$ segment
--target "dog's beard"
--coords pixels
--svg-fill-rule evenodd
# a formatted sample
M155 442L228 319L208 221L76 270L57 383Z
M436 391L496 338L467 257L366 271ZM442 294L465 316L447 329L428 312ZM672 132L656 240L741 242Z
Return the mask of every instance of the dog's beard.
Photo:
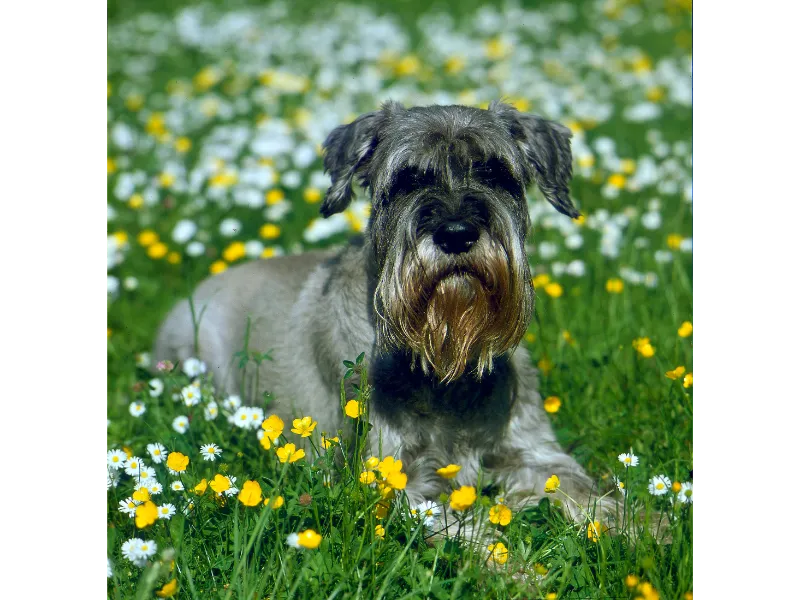
M430 237L421 239L416 248L398 255L394 261L387 261L376 290L376 301L380 306L378 323L380 340L388 347L410 350L426 374L432 372L444 383L449 383L461 376L469 363L475 363L474 374L478 378L491 371L494 358L516 347L524 333L532 310L533 297L527 260L520 244L504 245L483 234L470 252L458 255L446 255L437 250Z

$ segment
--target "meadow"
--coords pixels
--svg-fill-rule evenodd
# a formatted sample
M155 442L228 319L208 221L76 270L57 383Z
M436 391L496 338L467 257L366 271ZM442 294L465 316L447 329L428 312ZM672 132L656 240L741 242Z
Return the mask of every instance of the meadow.
M485 5L471 0L451 8L419 2L318 4L306 1L248 6L239 2L188 6L110 3L108 38L108 345L107 514L108 598L626 598L690 600L692 596L693 451L692 446L692 17L690 0L612 0ZM342 397L347 426L342 432L318 432L312 413L282 424L271 417L269 396L256 400L217 396L201 361L156 365L149 354L157 326L171 306L204 278L238 264L342 243L365 228L370 206L363 194L343 213L321 220L318 206L330 181L323 171L319 145L330 130L389 99L408 105L457 104L484 106L496 98L571 127L574 165L572 195L583 216L573 220L556 212L533 188L528 193L532 223L528 248L536 292L536 315L523 341L539 368L543 401L559 440L597 481L602 493L616 494L628 515L666 514L663 526L652 533L634 518L611 530L591 515L574 523L563 518L558 505L567 501L557 488L538 505L511 512L504 504L501 490L476 488L475 499L459 489L427 506L407 505L401 464L360 451L370 412L357 398ZM482 521L484 537L431 538L433 517L449 506L457 519ZM242 370L269 359L269 348L248 348L236 357ZM365 379L369 367L354 356L342 356L342 376L355 371ZM358 456L341 464L337 455Z

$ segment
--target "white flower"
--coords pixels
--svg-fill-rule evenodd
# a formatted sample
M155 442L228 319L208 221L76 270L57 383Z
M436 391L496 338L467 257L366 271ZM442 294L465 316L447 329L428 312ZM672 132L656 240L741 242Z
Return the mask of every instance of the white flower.
M151 397L155 398L160 396L163 392L164 388L164 383L159 379L155 378L148 381L149 389L149 393Z
M565 246L569 249L577 249L583 246L583 237L577 233L573 233L565 238Z
M652 230L658 229L661 225L661 216L659 212L649 211L642 216L641 221L642 225L647 229Z
M138 286L138 279L133 276L127 276L123 281L123 286L126 290L131 291L135 290Z
M259 407L248 407L248 412L250 421L249 425L250 429L254 430L259 429L261 425L265 418L263 409Z
M301 548L300 544L298 543L299 537L297 533L292 533L287 536L286 544L291 547L297 549Z
M147 480L154 478L156 474L155 469L146 465L142 464L140 467L139 472L137 476L135 476L137 480L137 484L140 485Z
M107 557L107 578L111 578L113 575L113 565L111 559Z
M693 238L684 238L680 243L679 247L682 252L686 252L691 253L693 249Z
M139 401L135 401L130 404L129 409L130 414L135 417L139 417L146 412L146 407L144 403Z
M226 218L220 223L219 230L221 235L225 237L232 237L236 235L241 232L242 228L242 223L238 219L232 218Z
M113 449L107 452L107 463L108 467L116 470L122 468L127 460L127 454L123 451L119 449Z
M186 406L188 407L196 405L200 403L202 396L198 386L190 384L181 390L181 395Z
M160 494L163 490L163 485L153 478L149 478L149 479L145 481L145 484L149 493L152 496Z
M558 252L558 247L554 243L545 241L539 244L538 251L539 255L543 260L547 260L554 257Z
M183 483L179 480L174 480L170 485L171 489L174 491L183 491L184 487Z
M175 224L172 233L172 240L179 244L183 244L189 241L196 233L198 228L196 224L191 220L184 219Z
M140 503L139 501L135 500L131 497L129 497L124 500L119 502L119 511L127 515L132 518L135 514L136 508Z
M206 372L207 368L205 363L197 358L191 357L183 361L182 368L186 376L194 378Z
M418 512L418 514L423 521L424 525L429 528L435 524L437 518L441 513L441 508L431 501L426 501L414 507Z
M650 102L643 102L626 107L623 112L623 119L633 122L640 122L654 120L661 116L661 107L657 104Z
M144 567L146 564L148 559L154 555L157 551L157 543L153 540L145 540L147 541L137 540L139 542L131 548L132 559L131 559L135 566L140 567Z
M141 470L144 466L143 461L139 457L133 456L126 460L124 465L125 469L125 473L132 476L138 476Z
M218 415L218 407L216 403L212 401L207 404L204 408L204 416L205 420L210 421L215 419Z
M143 542L143 540L136 538L131 538L122 544L121 550L123 557L133 562L135 559L135 554L136 550Z
M165 460L166 448L160 443L156 442L147 445L147 450L151 457L153 461L157 464L159 464Z
M151 366L151 358L149 352L144 352L136 354L135 359L136 365L142 368L147 369Z
M584 262L578 259L572 261L567 265L566 270L566 274L576 277L581 277L585 275L586 270Z
M117 487L121 478L121 473L117 470L111 470L107 472L107 489L111 489L113 487Z
M119 289L119 281L117 277L108 274L107 279L107 294L114 296L118 293Z
M232 476L226 476L230 484L230 488L229 488L222 493L227 496L234 496L240 492L239 488L234 485L238 477Z
M255 258L260 257L264 249L264 244L259 240L252 240L245 243L245 252L248 257Z
M205 248L204 244L198 241L193 241L187 245L186 250L186 254L191 257L195 257L200 256L205 252Z
M653 496L660 496L665 494L669 491L671 484L671 480L665 475L654 476L650 481L647 489Z
M189 426L189 422L187 416L178 416L173 420L172 425L173 429L177 432L183 434L188 430Z
M685 504L693 504L693 484L690 482L682 482L680 490L677 497L678 501Z
M173 504L167 503L157 507L158 515L158 519L170 519L176 512L176 508Z
M204 460L209 461L215 461L217 456L221 454L221 450L216 444L211 443L200 446L200 452Z
M614 476L613 480L619 492L620 492L624 497L626 493L625 484L618 477Z
M618 460L626 467L636 467L639 463L639 458L631 452L632 453L623 453L618 456Z
M285 172L280 179L280 184L289 189L295 189L300 186L301 182L301 176L299 172L294 170Z
M226 410L233 411L237 410L241 405L242 402L240 397L237 395L231 395L226 398L223 402L223 406Z

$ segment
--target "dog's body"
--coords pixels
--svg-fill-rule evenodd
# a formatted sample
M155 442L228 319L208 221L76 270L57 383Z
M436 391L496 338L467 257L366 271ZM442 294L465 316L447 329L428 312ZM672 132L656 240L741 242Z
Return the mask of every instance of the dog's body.
M325 217L345 209L356 178L371 191L373 206L366 238L337 251L317 252L244 264L205 280L192 296L199 327L197 354L190 305L184 301L171 312L159 332L153 357L172 360L198 356L206 362L221 394L239 394L252 402L268 390L275 399L269 408L285 420L310 414L330 436L344 426L339 397L342 362L364 352L373 389L370 408L372 452L402 459L408 478L406 491L412 503L436 498L451 485L435 474L436 469L452 463L462 465L455 482L474 486L481 470L483 484L494 483L505 492L509 502L523 504L543 496L545 479L557 473L563 489L587 508L593 495L591 479L557 444L537 391L537 378L527 351L517 346L531 318L533 292L524 244L529 225L525 189L533 180L560 212L577 216L566 191L572 168L568 129L497 103L486 110L457 107L404 108L390 104L334 131L326 141L325 167L332 173L332 185L321 208ZM262 362L257 380L251 367L243 383L233 355L241 350L249 327L249 350L268 351L273 360Z

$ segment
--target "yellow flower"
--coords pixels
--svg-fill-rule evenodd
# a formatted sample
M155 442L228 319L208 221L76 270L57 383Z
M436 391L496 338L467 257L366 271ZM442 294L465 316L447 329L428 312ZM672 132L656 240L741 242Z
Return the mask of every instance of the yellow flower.
M674 250L678 250L683 239L681 235L677 234L670 234L667 238L667 244L670 249Z
M554 298L558 298L562 296L563 292L563 288L560 284L553 282L545 285L544 290L546 294Z
M654 354L654 348L651 344L649 338L638 338L633 341L633 346L639 354L646 358L651 358Z
M688 321L682 323L678 330L678 335L683 338L687 337L692 334L693 330L692 323Z
M153 113L149 117L145 127L148 134L155 136L163 135L166 131L164 117L162 113Z
M407 475L398 471L389 473L385 478L386 484L391 488L397 490L401 490L406 488L407 482Z
M246 255L245 244L240 241L233 241L222 253L223 259L230 263L234 262L238 260Z
M229 187L236 184L238 180L238 176L235 172L229 171L223 171L225 172L218 173L212 176L209 181L209 185L215 187Z
M508 507L503 504L497 504L490 509L489 514L489 521L494 524L499 524L502 526L508 525L512 518L512 512Z
M375 482L376 476L373 471L363 471L359 477L359 481L363 484L369 485Z
M557 475L554 474L546 480L544 489L545 493L554 493L560 486L560 481Z
M264 506L268 506L273 510L277 510L284 505L284 500L283 496L279 495L273 498L268 497L263 501Z
M107 161L107 174L113 174L116 170L116 164L114 160L108 156Z
M471 486L462 486L457 490L453 491L450 496L450 506L452 510L461 511L466 510L474 504L477 499L476 489Z
M327 450L332 444L340 442L338 436L332 437L327 439L324 434L321 437L321 446Z
M161 589L156 591L155 593L157 597L164 598L172 597L176 594L178 587L177 583L177 579L173 578L172 580L165 584Z
M221 474L217 474L214 478L209 484L212 490L218 494L221 494L227 490L230 489L231 485L229 478Z
M131 208L135 210L141 208L144 204L144 199L141 194L135 193L129 198L128 203Z
M622 292L624 288L624 284L622 280L617 278L611 278L606 283L606 289L608 293L618 294Z
M531 343L531 344L535 342L536 338L535 334L529 332L525 334L525 338L524 338L527 343Z
M384 539L385 535L385 528L381 525L379 524L375 526L375 536L381 539Z
M156 242L147 249L147 253L150 258L155 259L161 259L166 255L168 251L168 247L164 243L160 242Z
M395 75L400 77L404 76L413 75L419 72L421 64L419 58L413 55L406 55L394 64L394 71Z
M615 188L620 189L624 187L626 183L627 179L622 173L616 173L611 175L608 179L607 184Z
M547 567L546 567L541 563L535 563L534 566L534 572L539 575L543 577L547 575L548 571Z
M677 493L681 491L682 486L680 482L676 481L674 483L673 481L671 488L673 493Z
M684 600L693 600L693 594L691 591L687 591L684 595Z
M190 139L186 137L178 137L175 142L174 145L177 152L182 154L187 152L192 148L192 143Z
M677 366L674 370L668 371L664 374L670 379L675 380L683 376L685 372L685 366Z
M274 205L279 203L286 197L283 191L279 189L271 189L266 193L265 198L265 203L268 205Z
M136 528L144 528L155 523L158 517L158 511L156 506L153 502L148 500L136 507L135 520Z
M608 531L608 527L604 526L599 521L595 521L589 525L587 531L587 536L589 540L596 543L599 539L602 534Z
M548 274L543 273L538 275L537 275L532 279L532 283L534 287L542 287L550 283L550 278Z
M132 498L140 502L144 502L150 499L150 494L146 485L139 488L132 494Z
M403 464L401 460L397 460L392 456L388 456L378 463L376 466L383 477L387 477L390 473L401 472Z
M537 364L538 368L542 373L545 376L549 375L553 368L553 364L547 357L543 357L543 358L539 360Z
M188 466L189 462L189 457L184 455L179 452L172 452L168 455L167 462L167 467L177 472L184 472Z
M282 419L273 413L262 422L262 428L265 432L265 436L269 437L273 442L283 433L284 423Z
M175 180L175 176L170 173L162 172L159 176L158 180L161 187L168 188L174 184Z
M576 343L573 337L569 331L565 330L563 331L562 332L562 337L567 344L574 346Z
M380 463L379 459L373 456L368 458L365 462L365 468L371 470L373 470L377 468Z
M488 58L492 60L497 60L503 58L509 53L510 49L509 45L499 38L493 38L484 43L484 47L485 53Z
M550 396L544 400L544 408L546 412L553 414L558 412L560 408L562 403L560 399L556 396Z
M150 230L144 230L138 234L137 239L138 243L143 247L147 247L159 241L158 235L154 231Z
M217 260L211 264L209 271L213 274L218 274L226 270L228 266L226 262L222 260Z
M270 223L266 223L260 228L259 233L260 236L265 239L274 239L279 237L281 232L280 227L274 224Z
M545 595L545 600L557 600L557 593L553 592L550 592Z
M639 582L639 577L633 574L630 574L625 577L625 585L630 588L634 588Z
M440 476L446 479L451 479L455 477L462 467L458 465L454 464L450 464L446 466L438 469L437 469L436 473Z
M276 453L281 463L287 463L285 462L293 463L301 459L306 455L303 449L297 449L294 443L288 443L278 449L277 447Z
M455 74L463 70L465 66L465 61L463 57L459 56L453 56L446 59L444 63L444 70L449 74Z
M274 247L266 247L262 252L260 256L264 259L272 258L272 257L276 256L276 251Z
M636 168L636 164L634 160L630 159L622 159L620 162L620 169L625 175L630 175L634 173Z
M180 263L181 258L180 254L174 251L169 253L167 257L167 261L171 264L176 264Z
M241 490L238 495L239 501L246 506L252 507L261 503L262 495L262 491L257 481L249 480L244 482Z
M320 544L322 540L322 536L318 534L314 531L309 529L301 532L298 535L297 543L302 547L308 549L316 549Z
M193 490L196 494L200 495L204 494L208 486L208 484L207 479L203 478L200 483L197 484L193 489Z
M376 507L375 515L377 519L383 519L387 516L390 505L386 502L380 502Z
M309 437L313 431L317 424L317 422L312 420L311 416L306 416L301 419L293 419L293 425L292 432L301 436L302 437Z
M490 552L490 556L491 560L498 564L502 565L506 563L508 559L508 550L505 545L501 542L497 542L496 544L490 544L488 547L488 551Z
M362 406L358 401L353 399L347 402L345 406L345 413L349 418L357 419L361 415L365 413Z
M643 582L638 585L637 591L642 595L639 598L642 600L659 600L660 597L656 589L648 582Z
M684 378L683 382L683 386L688 389L690 387L692 387L693 383L693 375L692 373L688 373Z
M313 187L308 187L303 192L303 197L306 202L311 204L319 202L322 196L321 190Z

